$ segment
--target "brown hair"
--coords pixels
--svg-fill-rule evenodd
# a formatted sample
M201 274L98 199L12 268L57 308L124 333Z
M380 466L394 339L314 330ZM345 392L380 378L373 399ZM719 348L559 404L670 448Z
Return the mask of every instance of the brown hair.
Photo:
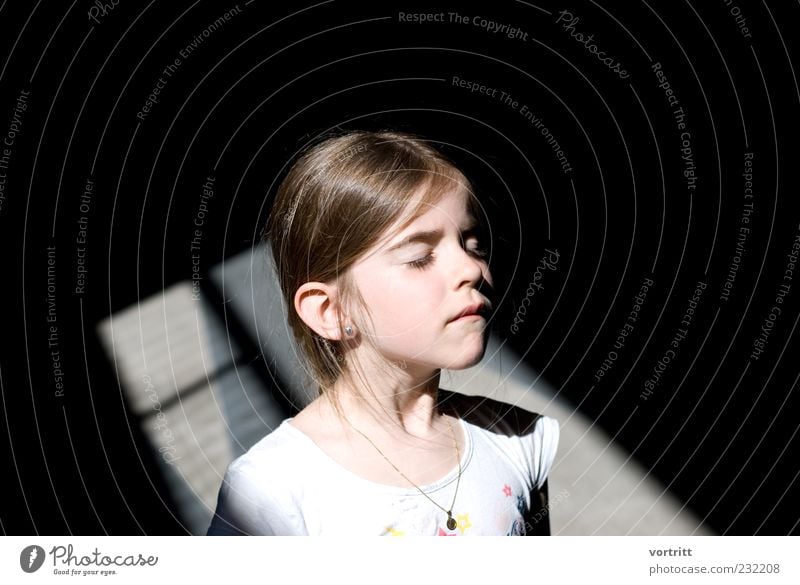
M322 338L306 325L294 309L294 297L301 284L313 281L336 284L339 294L339 326L343 340L344 318L362 331L365 325L345 308L356 306L369 313L350 277L348 269L366 252L386 235L385 231L408 214L401 230L422 214L443 195L457 187L467 191L470 209L479 222L480 218L470 183L459 169L441 153L421 139L410 134L393 131L353 131L337 136L329 136L305 150L294 164L279 187L263 236L270 245L277 275L287 309L287 319L300 350L307 357L311 376L321 394L329 390L341 375L353 375L347 363L345 342ZM421 193L420 199L412 207L412 200ZM329 396L338 409L336 396Z

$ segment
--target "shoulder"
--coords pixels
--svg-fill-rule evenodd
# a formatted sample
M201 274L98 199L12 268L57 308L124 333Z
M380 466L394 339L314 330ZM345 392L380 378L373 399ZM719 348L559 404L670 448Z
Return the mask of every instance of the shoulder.
M297 440L287 419L284 419L281 424L250 447L247 451L232 462L230 468L236 470L242 470L254 468L269 464L280 464L290 457L286 451L295 451L298 447Z
M277 494L296 490L302 485L303 471L308 467L303 464L304 460L312 455L313 451L308 449L307 440L300 431L290 425L288 419L252 446L248 451L232 461L228 467L225 476L227 482L240 489L262 493Z
M216 524L224 523L234 526L237 531L247 534L290 534L301 533L304 528L300 506L302 495L302 465L298 465L297 454L302 445L285 422L254 445L244 454L234 460L227 468L219 493L215 518Z
M558 433L558 422L553 418L529 411L518 406L481 396L472 396L448 390L439 389L439 404L442 411L457 417L491 432L508 436L524 436L532 433L547 434Z
M514 452L530 474L535 486L539 487L544 483L550 471L557 451L560 434L560 426L556 419L503 402L479 396L471 396L451 391L440 390L439 401L442 411L462 419L484 431L487 437L496 445L504 445L506 449Z

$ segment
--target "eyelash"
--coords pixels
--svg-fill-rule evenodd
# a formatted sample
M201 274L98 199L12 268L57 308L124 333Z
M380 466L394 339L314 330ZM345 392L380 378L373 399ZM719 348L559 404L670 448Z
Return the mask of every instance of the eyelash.
M411 267L420 270L424 270L433 260L433 254L429 254L422 258L408 263Z
M434 256L432 253L424 257L414 261L407 263L413 268L419 270L423 270L430 265L433 260ZM469 251L474 254L479 258L483 259L487 257L487 253L485 249L480 245L479 247Z

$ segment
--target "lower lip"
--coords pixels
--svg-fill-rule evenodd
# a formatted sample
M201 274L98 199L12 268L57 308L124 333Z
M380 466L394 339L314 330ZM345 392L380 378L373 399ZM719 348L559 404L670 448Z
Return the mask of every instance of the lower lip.
M475 314L470 314L472 315L467 315L454 320L454 322L468 321L475 320L484 320L484 319L481 315Z

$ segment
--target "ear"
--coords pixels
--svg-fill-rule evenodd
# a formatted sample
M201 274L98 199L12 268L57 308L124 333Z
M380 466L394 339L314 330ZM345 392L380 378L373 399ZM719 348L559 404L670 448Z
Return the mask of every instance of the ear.
M337 301L337 291L335 286L319 282L308 282L299 287L294 298L295 309L302 320L314 331L322 337L331 340L341 340L341 334L339 327L338 316L339 309Z

